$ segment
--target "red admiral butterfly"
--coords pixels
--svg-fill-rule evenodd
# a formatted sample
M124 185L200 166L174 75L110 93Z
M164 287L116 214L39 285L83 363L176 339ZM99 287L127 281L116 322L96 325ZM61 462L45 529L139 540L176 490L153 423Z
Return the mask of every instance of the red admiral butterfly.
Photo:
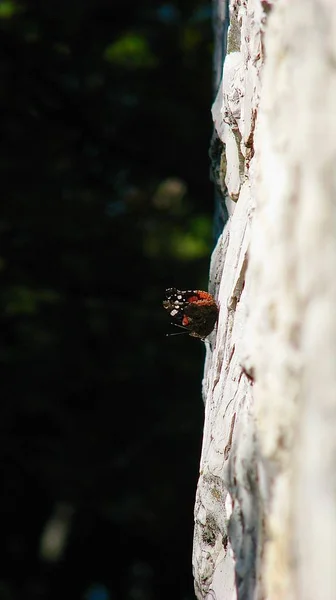
M165 293L166 299L163 303L163 307L168 311L173 320L172 324L185 329L185 333L189 333L190 336L203 339L209 335L214 329L218 316L219 311L218 306L213 296L207 292L199 290L180 290L176 288L168 288Z

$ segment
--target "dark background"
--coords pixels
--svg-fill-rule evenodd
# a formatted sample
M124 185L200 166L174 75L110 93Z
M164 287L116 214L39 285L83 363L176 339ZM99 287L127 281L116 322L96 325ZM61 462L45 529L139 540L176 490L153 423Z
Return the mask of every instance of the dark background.
M207 288L209 261L212 244L213 187L209 180L208 149L211 137L212 67L213 46L210 1L182 0L173 2L113 0L3 0L0 4L0 163L1 205L0 298L1 306L0 449L2 490L0 496L0 600L172 600L188 600L194 597L191 567L194 498L198 474L203 420L201 389L205 345L189 336L164 337L167 332L175 332L161 305L165 287Z

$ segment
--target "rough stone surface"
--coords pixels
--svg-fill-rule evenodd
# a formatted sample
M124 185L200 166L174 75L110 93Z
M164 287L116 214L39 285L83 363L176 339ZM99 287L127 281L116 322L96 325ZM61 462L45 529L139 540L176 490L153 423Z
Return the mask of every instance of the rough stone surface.
M230 0L230 26L222 80L212 111L215 128L223 143L222 168L223 185L227 190L227 205L230 216L213 254L210 271L210 290L221 304L217 329L208 339L203 386L205 406L204 436L195 507L195 528L193 562L196 595L199 599L234 600L334 600L336 596L336 148L336 2L329 0L282 0L272 3L259 0Z

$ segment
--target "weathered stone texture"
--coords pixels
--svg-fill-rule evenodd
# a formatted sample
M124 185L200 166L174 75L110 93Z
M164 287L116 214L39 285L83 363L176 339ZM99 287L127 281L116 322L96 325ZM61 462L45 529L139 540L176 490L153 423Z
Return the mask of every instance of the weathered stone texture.
M231 26L228 35L228 51L223 68L223 80L212 110L216 130L224 145L223 165L230 217L211 259L210 289L220 301L220 315L217 330L208 341L203 387L205 406L204 437L195 509L195 532L193 562L197 598L288 600L334 600L336 596L336 180L336 2L325 0L279 0L275 3L232 0L230 4Z

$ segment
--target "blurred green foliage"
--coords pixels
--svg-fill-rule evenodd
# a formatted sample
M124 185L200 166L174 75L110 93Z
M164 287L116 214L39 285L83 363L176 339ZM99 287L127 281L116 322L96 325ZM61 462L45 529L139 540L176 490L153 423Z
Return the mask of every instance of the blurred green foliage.
M155 56L151 51L149 47L148 42L144 35L141 35L134 32L124 34L118 39L107 47L104 53L104 57L107 61L125 68L134 69L149 68L157 66L158 62Z
M170 326L162 306L164 288L175 285L187 288L207 286L213 207L207 154L211 130L211 6L198 0L184 0L171 3L106 0L0 1L0 176L2 191L0 222L1 389L0 446L4 490L0 500L0 516L3 539L0 566L0 594L8 600L96 599L95 589L119 599L192 598L191 553L194 496L198 470L203 414L200 392L204 352L202 343L187 336L165 338ZM50 564L41 548L41 537L59 503L71 507L72 515L58 561Z
M12 18L15 14L17 14L21 11L22 7L17 3L12 0L2 0L0 3L0 19L8 19Z

